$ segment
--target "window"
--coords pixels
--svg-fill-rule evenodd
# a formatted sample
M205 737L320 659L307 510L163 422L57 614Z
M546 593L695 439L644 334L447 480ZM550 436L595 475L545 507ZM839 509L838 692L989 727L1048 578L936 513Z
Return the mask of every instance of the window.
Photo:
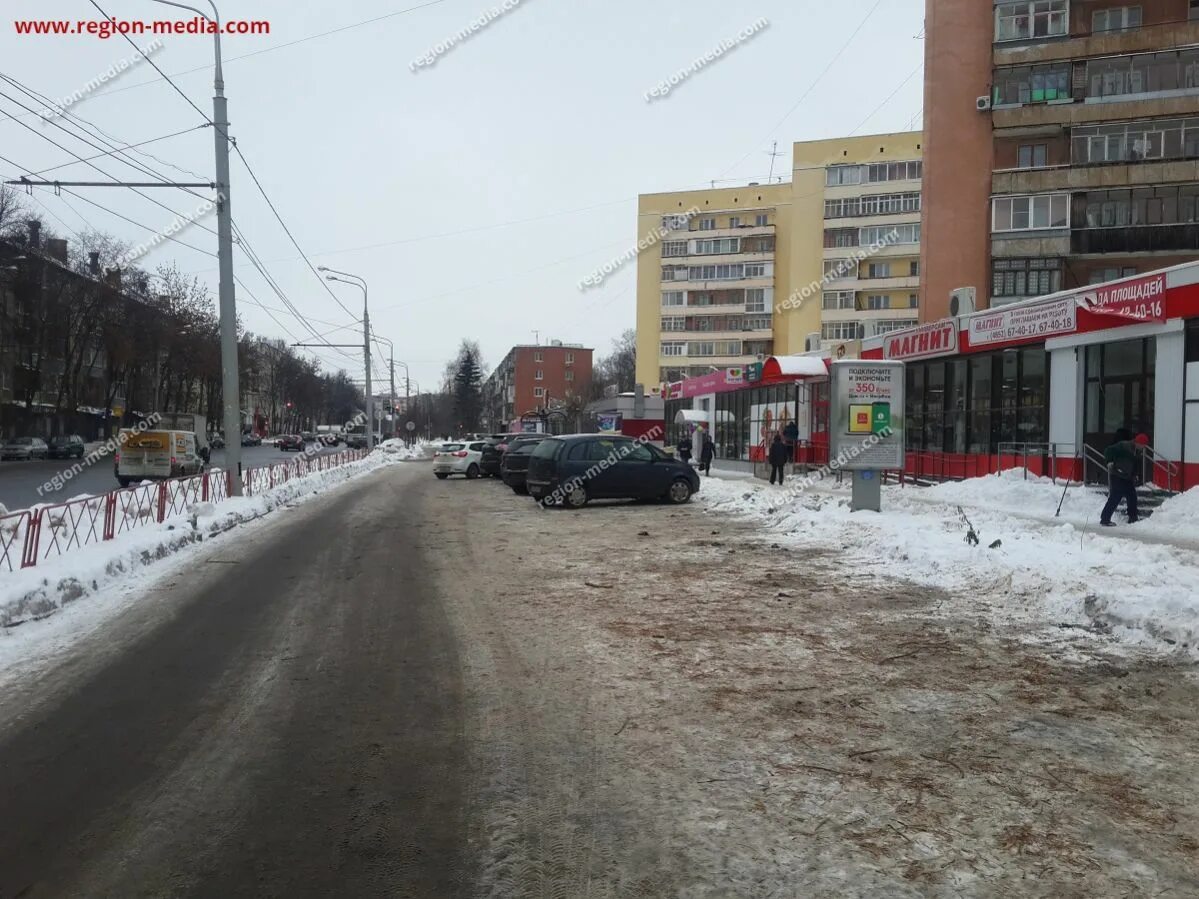
M540 350L534 353L534 361L539 363L543 361L543 354Z
M662 243L662 253L663 257L679 257L687 255L687 241L667 241Z
M1055 258L998 258L993 260L992 267L993 280L992 289L992 297L1032 297L1058 292L1062 284L1062 260Z
M868 174L867 181L872 183L879 182L910 180L919 180L922 176L922 161L908 161L906 162L876 163L866 166Z
M661 330L665 332L676 331L681 331L685 330L685 325L686 319L682 316L663 316L661 319Z
M766 293L765 289L759 288L747 289L745 292L745 312L763 312L766 308Z
M565 364L570 365L574 363L574 356L573 352L566 352L565 355Z
M694 341L689 343L687 354L691 356L734 356L741 355L741 340L718 340L716 341Z
M911 293L908 297L908 307L914 309L918 308L919 304L919 296L915 293Z
M544 380L544 374L543 370L539 369L535 373L535 380Z
M826 322L822 324L821 333L822 340L833 341L858 339L861 332L859 322Z
M995 42L1064 36L1067 32L1067 0L1018 0L1018 2L1002 2L996 5Z
M886 295L863 295L862 310L881 310L891 308L890 297Z
M544 387L534 387L534 398L542 398L546 395L546 391Z
M767 276L767 266L763 263L748 263L744 265L744 278L759 278Z
M666 307L683 306L685 302L685 295L683 291L667 291L662 293L662 306Z
M573 370L569 370L565 372L565 380L568 382L572 382L574 379L574 374Z
M862 183L863 167L859 165L839 165L826 168L826 186L854 185Z
M1123 30L1138 27L1142 24L1142 8L1138 6L1128 6L1094 11L1092 18L1092 32L1098 33Z
M740 264L724 264L718 265L691 266L689 272L689 279L695 281L724 280L738 280L744 277L744 266Z
M1092 60L1086 66L1088 98L1133 95L1166 91L1199 89L1199 49L1189 49Z
M868 272L867 277L872 279L877 278L887 278L891 277L891 264L888 262L873 262L868 264Z
M1011 67L995 70L993 103L997 106L1012 105L1023 105L1071 99L1070 87L1071 71L1069 63L1056 63L1044 65Z
M755 227L763 227L768 225L768 214L757 214L755 218Z
M858 246L858 229L826 229L824 233L824 248L836 248L853 247Z
M741 222L740 217L736 216L731 216L729 219L729 228L736 228L740 227Z
M1019 146L1018 154L1018 168L1038 168L1047 166L1047 144L1026 144Z
M689 218L685 215L667 215L662 217L662 228L667 231L676 230L687 230L689 226Z
M687 280L688 274L688 267L684 266L662 266L662 281L666 281Z
M740 240L736 238L720 238L718 239L699 239L695 241L694 254L699 255L723 254L740 252Z
M856 268L856 263L853 259L844 258L842 259L826 259L823 263L824 280L835 280L853 277L853 274Z
M884 320L872 321L873 331L875 335L881 335L906 328L916 326L919 321L914 319L906 320Z
M860 229L859 241L862 246L890 244L915 244L920 242L921 224L902 224L890 226L871 226Z
M1093 285L1100 284L1126 277L1135 276L1138 272L1136 267L1109 267L1095 269L1091 271L1088 277L1088 284Z
M1185 119L1152 120L1127 123L1074 127L1071 132L1072 161L1077 164L1099 164L1113 162L1137 162L1145 160L1199 158L1199 116Z
M1199 21L1199 0L1190 0L1189 16L1189 20L1194 21Z
M682 342L662 342L660 345L660 355L664 357L677 356L683 356L685 353L686 344Z
M714 218L702 218L699 222L699 230L715 230L716 222Z
M765 316L753 316L745 318L743 326L745 330L753 331L754 330L771 330L772 326L772 318L769 314Z
M871 195L861 197L830 199L825 201L824 218L829 218L914 213L921 211L921 194L917 192Z
M824 291L822 298L822 308L825 310L851 310L855 308L855 293L852 291Z
M1199 223L1199 184L1152 187L1105 191L1093 191L1085 194L1085 222L1075 222L1075 227L1096 228L1117 228Z
M920 262L917 260L912 260L909 264L909 272L910 276L915 277L919 276L920 272Z
M996 197L993 202L993 233L1015 231L1038 230L1068 227L1069 203L1069 194L1060 193L1029 196Z
M829 199L825 201L824 218L838 218L858 215L860 207L860 198L841 198L839 199Z

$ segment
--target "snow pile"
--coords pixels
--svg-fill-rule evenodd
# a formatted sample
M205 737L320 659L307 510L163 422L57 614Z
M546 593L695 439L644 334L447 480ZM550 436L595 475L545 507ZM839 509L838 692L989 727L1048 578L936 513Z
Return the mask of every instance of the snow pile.
M197 501L180 507L182 511L160 523L147 523L108 541L72 549L64 555L40 561L36 567L6 573L0 583L0 626L7 627L54 613L67 604L110 586L138 569L165 558L187 546L223 532L242 523L262 517L280 506L295 504L322 493L350 479L398 461L394 456L374 453L365 459L293 479L252 496L228 498L218 504ZM60 524L60 529L71 526L68 522ZM153 509L147 509L146 514L153 517Z
M1183 493L1168 499L1153 514L1147 523L1155 530L1177 532L1199 539L1199 487L1195 487Z
M973 610L978 602L1004 622L1018 619L1044 624L1064 623L1117 630L1134 641L1170 643L1199 656L1199 551L1144 539L1155 533L1138 526L1122 531L1137 540L1096 533L1095 495L1078 490L1075 513L1081 518L1091 509L1091 529L1052 516L1063 487L1043 479L992 476L929 489L889 487L884 490L882 514L850 512L848 479L840 486L829 483L805 491L717 479L705 480L701 496L711 509L755 518L794 545L839 552L849 573L873 575L881 585L897 577L943 590ZM1199 502L1189 494L1173 499L1170 515L1193 522ZM1047 512L1044 522L1029 516ZM967 539L971 529L979 542Z
M381 452L403 460L410 460L431 458L434 446L419 440L409 445L405 440L398 438L390 438L380 443L378 448Z

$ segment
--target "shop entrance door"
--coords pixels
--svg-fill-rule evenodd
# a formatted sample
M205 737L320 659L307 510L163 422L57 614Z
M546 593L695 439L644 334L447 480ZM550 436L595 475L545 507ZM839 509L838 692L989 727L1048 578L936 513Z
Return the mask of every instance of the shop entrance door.
M1134 435L1144 433L1152 444L1153 436L1156 340L1152 338L1140 338L1086 347L1085 443L1101 452L1114 440L1117 429L1127 427ZM1087 462L1087 481L1102 482L1106 480L1104 473L1096 463Z

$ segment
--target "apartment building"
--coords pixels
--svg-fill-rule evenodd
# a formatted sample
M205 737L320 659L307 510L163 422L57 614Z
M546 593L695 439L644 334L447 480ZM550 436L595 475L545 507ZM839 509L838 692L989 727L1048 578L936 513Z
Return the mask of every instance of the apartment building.
M547 345L519 345L513 347L485 381L482 389L485 426L496 431L521 430L521 417L547 407L551 408L566 404L571 397L588 400L592 376L593 350L580 344L566 344L560 341L552 341Z
M637 259L637 380L647 387L747 364L776 351L775 300L789 292L790 184L751 184L745 187L644 195L639 200L638 235L645 248Z
M640 198L638 230L644 249L637 260L637 381L652 386L748 365L772 355L838 346L915 323L918 313L922 157L920 132L910 132L797 143L793 148L792 183L644 195Z
M794 143L793 151L792 207L795 222L820 223L820 227L795 227L792 283L801 287L795 325L812 329L802 345L790 347L785 352L837 347L915 324L918 318L922 192L922 136L919 131ZM805 315L805 306L819 303L819 315L812 309Z
M933 321L947 314L951 290L975 286L980 308L1151 271L1192 260L1199 254L1199 0L992 0L927 0L925 110L927 172L923 218L924 236L922 318Z

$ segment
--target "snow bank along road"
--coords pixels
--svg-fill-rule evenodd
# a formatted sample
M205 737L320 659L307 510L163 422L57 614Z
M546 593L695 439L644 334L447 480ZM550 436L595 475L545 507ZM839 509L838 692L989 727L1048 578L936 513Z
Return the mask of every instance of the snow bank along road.
M0 895L571 897L1113 896L1199 894L1199 692L1193 660L1021 615L1005 623L991 596L887 580L827 546L779 545L745 519L693 506L611 505L545 513L495 482L435 481L424 464L389 466L274 520L247 541L221 538L67 653L0 696ZM13 631L70 626L72 610Z

